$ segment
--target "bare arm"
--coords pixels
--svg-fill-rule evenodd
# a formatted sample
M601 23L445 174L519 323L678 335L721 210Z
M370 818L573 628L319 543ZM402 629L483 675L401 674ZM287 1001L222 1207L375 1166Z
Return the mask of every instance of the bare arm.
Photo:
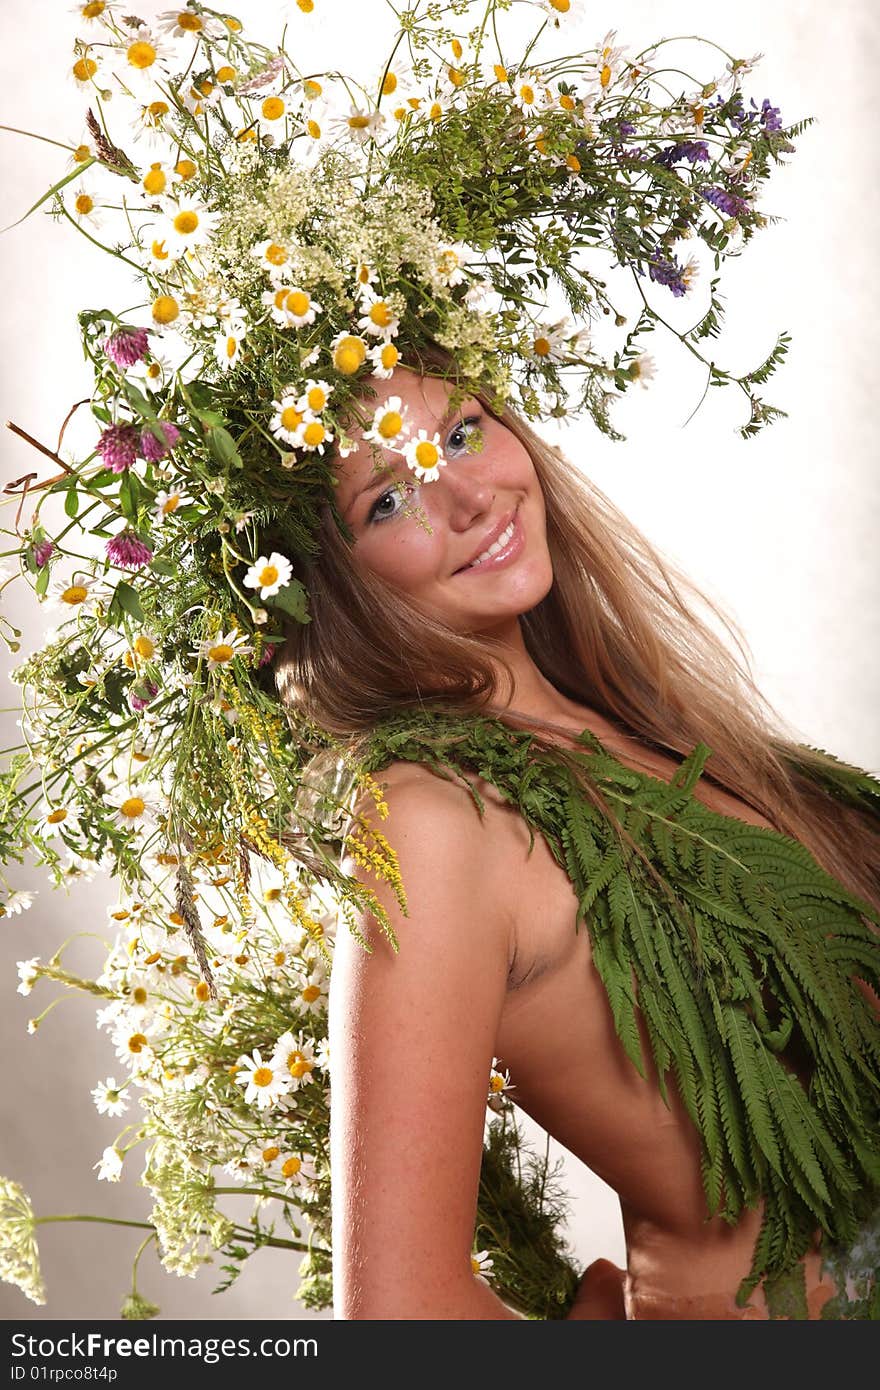
M389 816L379 827L397 853L411 915L403 916L390 889L350 862L346 866L373 889L390 916L401 947L396 955L369 914L357 924L374 947L369 956L340 923L330 990L331 1124L335 1317L345 1319L502 1319L518 1317L471 1271L471 1258L489 1074L506 989L511 925L498 842L462 788L452 787L423 769L404 769L400 777L387 776Z

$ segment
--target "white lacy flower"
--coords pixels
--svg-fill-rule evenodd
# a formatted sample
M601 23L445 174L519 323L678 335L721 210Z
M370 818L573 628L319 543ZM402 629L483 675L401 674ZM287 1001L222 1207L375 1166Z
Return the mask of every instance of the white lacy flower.
M121 1179L123 1163L123 1156L115 1147L111 1146L104 1149L101 1159L92 1167L98 1170L98 1179L117 1182Z
M36 893L31 891L21 890L14 890L4 903L0 904L0 916L8 916L22 913L32 906Z
M17 969L20 982L16 991L25 996L30 994L40 974L38 968L40 963L39 958L35 957L25 961L17 961Z

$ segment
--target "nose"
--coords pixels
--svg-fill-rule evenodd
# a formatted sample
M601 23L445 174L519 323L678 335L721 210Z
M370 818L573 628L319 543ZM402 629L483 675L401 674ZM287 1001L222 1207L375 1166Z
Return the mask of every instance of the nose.
M443 496L450 526L454 529L466 530L480 516L491 510L494 499L494 490L490 483L473 468L460 467L461 460L451 460L441 470L437 485ZM476 460L468 460L473 464Z

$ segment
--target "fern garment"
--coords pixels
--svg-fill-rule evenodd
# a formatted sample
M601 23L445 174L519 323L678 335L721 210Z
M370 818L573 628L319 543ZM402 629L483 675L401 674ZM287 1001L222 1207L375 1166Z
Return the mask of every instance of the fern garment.
M621 1044L641 1075L645 1074L636 1010L644 1020L665 1102L670 1073L701 1139L702 1175L708 1211L734 1225L744 1207L766 1203L751 1269L736 1295L741 1306L760 1282L772 1316L806 1316L801 1260L819 1229L826 1265L837 1278L838 1291L821 1316L880 1318L876 1229L880 1195L880 1033L874 1012L852 977L880 990L880 914L823 870L805 847L788 836L709 809L692 795L711 750L700 742L682 762L670 783L627 767L612 756L590 730L583 730L571 755L645 856L643 860L620 839L607 812L593 805L571 768L536 743L535 735L486 716L463 716L429 708L384 719L369 734L362 765L374 775L394 760L422 762L441 777L463 780L482 815L484 804L469 773L490 782L530 826L530 849L539 831L580 899L575 929L584 921ZM880 815L880 780L837 760L822 780L830 795L850 799ZM795 1046L808 1061L806 1086L790 1068L784 1053Z

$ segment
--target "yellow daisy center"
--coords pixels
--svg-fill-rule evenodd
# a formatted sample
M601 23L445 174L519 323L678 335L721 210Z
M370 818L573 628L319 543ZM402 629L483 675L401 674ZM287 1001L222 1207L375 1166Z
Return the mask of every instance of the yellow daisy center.
M429 118L433 121L438 121L442 116L442 106L437 102L433 102L429 109Z
M319 987L315 985L310 985L305 987L301 993L302 999L307 1003L313 1002L320 997L321 992Z
M226 338L225 347L225 353L227 360L233 360L237 353L239 344L237 339L231 335Z
M453 53L456 59L461 59L463 52L463 47L459 39L453 38L450 45Z
M94 206L93 200L88 194L82 193L77 196L75 203L75 209L78 215L86 215L92 211Z
M152 639L144 634L139 634L134 641L134 649L138 655L146 659L150 659L154 654L156 649L155 644Z
M181 159L175 166L175 171L180 178L185 182L190 180L196 175L197 171L196 165L190 159Z
M275 266L280 266L286 263L288 256L286 249L282 246L276 243L272 243L266 248L265 255L266 260L271 264Z
M323 409L327 399L325 391L320 387L311 387L307 393L307 401L310 409L317 412Z
M569 94L562 94L559 99L560 105L563 109L570 111L574 110L576 107L575 99Z
M280 1148L274 1145L270 1145L262 1151L262 1157L263 1161L268 1163L273 1161L280 1155Z
M500 64L493 65L493 70L496 80L500 82L508 82L508 73L506 67Z
M272 887L266 889L264 892L264 902L268 903L280 900L282 892L281 887Z
M170 515L180 506L181 499L179 494L173 494L166 499L161 508L163 515Z
M134 795L124 800L120 807L120 811L123 816L130 819L137 819L144 813L145 807L145 803L141 797Z
M209 649L208 655L210 660L218 664L222 664L231 660L234 655L234 650L232 646L226 643L219 643Z
M127 54L129 63L138 70L145 70L155 63L157 56L157 52L154 46L146 40L139 40L129 46Z
M80 144L75 150L73 154L74 163L82 163L88 160L91 156L91 152L89 146L85 144Z
M305 428L303 437L306 444L310 446L317 446L324 440L326 433L325 427L319 422L315 421L309 423Z
M296 0L298 8L304 13L308 14L313 12L314 8L314 0Z
M162 100L155 100L146 107L147 113L154 123L160 121L169 111L169 105Z
M148 1041L145 1035L141 1033L136 1033L129 1038L127 1046L129 1051L136 1054L141 1052L143 1048L148 1045Z
M423 440L418 443L415 450L415 454L416 460L420 467L427 468L433 467L436 463L439 457L439 452L436 446L429 441Z
M481 1271L480 1261L475 1256L470 1255L472 1272L476 1275L480 1273Z
M236 73L235 68L227 64L218 68L216 75L218 82L225 84L229 84L234 81Z
M369 124L369 118L364 115L354 115L348 118L348 124L351 129L356 130L365 129Z
M453 86L458 87L464 84L465 80L465 75L460 69L450 66L448 69L448 76Z
M137 986L132 991L132 1001L140 1006L146 1003L148 996L148 992L143 986Z
M173 221L173 225L176 232L180 235L190 235L197 230L199 223L199 218L197 213L192 210L185 210L177 214Z
M199 32L203 27L203 22L200 16L187 12L180 12L177 16L177 26L185 31L194 32Z
M164 240L154 240L151 247L151 253L154 260L166 260L170 258Z
M533 345L535 354L539 356L545 356L549 354L551 350L551 342L545 337L537 337L534 341Z
M497 1092L503 1091L505 1082L503 1076L496 1074L491 1077L490 1084L490 1090Z
M287 1065L290 1073L293 1077L298 1078L308 1074L313 1068L313 1063L306 1059L305 1055L299 1051L294 1051L289 1056Z
M335 367L344 375L353 375L364 362L366 355L366 347L362 339L353 335L345 335L339 342L334 350L333 359Z
M308 312L310 305L310 298L308 294L302 291L291 291L288 295L286 301L286 306L289 312L295 316L299 317L304 315Z
M295 431L302 422L303 416L294 406L285 406L281 412L281 424L282 428L290 432Z
M392 369L396 365L399 358L399 352L395 345L391 343L387 343L381 348L380 357L381 363L384 369Z
M535 100L535 94L534 89L530 84L525 84L520 87L520 97L523 102L527 104L533 104Z
M386 301L380 300L372 305L369 311L369 317L372 323L380 327L384 328L389 326L393 320L393 312Z
M86 587L82 585L71 585L63 590L60 596L63 601L71 605L75 605L84 601L88 595L88 591Z
M302 1165L299 1158L292 1156L283 1163L281 1171L285 1178L290 1178L295 1176L299 1171Z
M97 70L98 65L96 61L90 58L85 57L77 60L74 64L72 70L74 76L78 81L85 82L91 79Z
M322 132L319 123L311 117L307 122L306 128L309 135L312 139L320 139Z
M269 97L264 100L261 108L264 119L271 120L277 120L285 113L285 103L281 98L275 97Z
M265 587L273 585L277 580L279 576L279 571L277 567L271 564L267 564L260 572L259 577L259 581L260 587Z
M50 813L46 818L48 824L58 824L68 817L68 809L60 807Z
M550 0L551 7L559 13L569 13L571 0Z
M178 316L180 311L178 301L172 296L160 294L154 302L152 308L152 317L159 324L168 324L174 321Z
M389 439L394 437L400 432L403 423L400 413L393 411L388 411L382 417L378 426L378 431L383 438Z
M322 94L323 88L321 83L314 79L305 79L303 83L303 91L305 96L310 100L314 99Z
M164 192L167 184L167 177L159 163L155 163L151 167L150 171L143 177L142 184L146 192L154 195L158 195Z
M237 33L242 31L242 27L241 21L233 17L224 17L224 21L231 32Z
M581 164L578 158L573 154L566 155L566 166L577 174L581 171Z
M82 16L87 19L96 18L105 10L105 0L90 0L81 9Z
M382 96L391 95L396 89L398 85L398 77L392 72L388 72L385 77L382 86Z
M600 84L604 89L609 85L612 74L610 66L606 63L604 64L600 74Z
M209 987L205 981L199 981L194 990L195 997L201 1002L205 1002L210 996L210 991Z
M260 1067L254 1070L252 1077L253 1084L259 1087L267 1087L271 1085L273 1080L273 1073L271 1069L267 1067Z
M144 964L149 966L158 962L161 958L161 951L154 951L144 958Z

